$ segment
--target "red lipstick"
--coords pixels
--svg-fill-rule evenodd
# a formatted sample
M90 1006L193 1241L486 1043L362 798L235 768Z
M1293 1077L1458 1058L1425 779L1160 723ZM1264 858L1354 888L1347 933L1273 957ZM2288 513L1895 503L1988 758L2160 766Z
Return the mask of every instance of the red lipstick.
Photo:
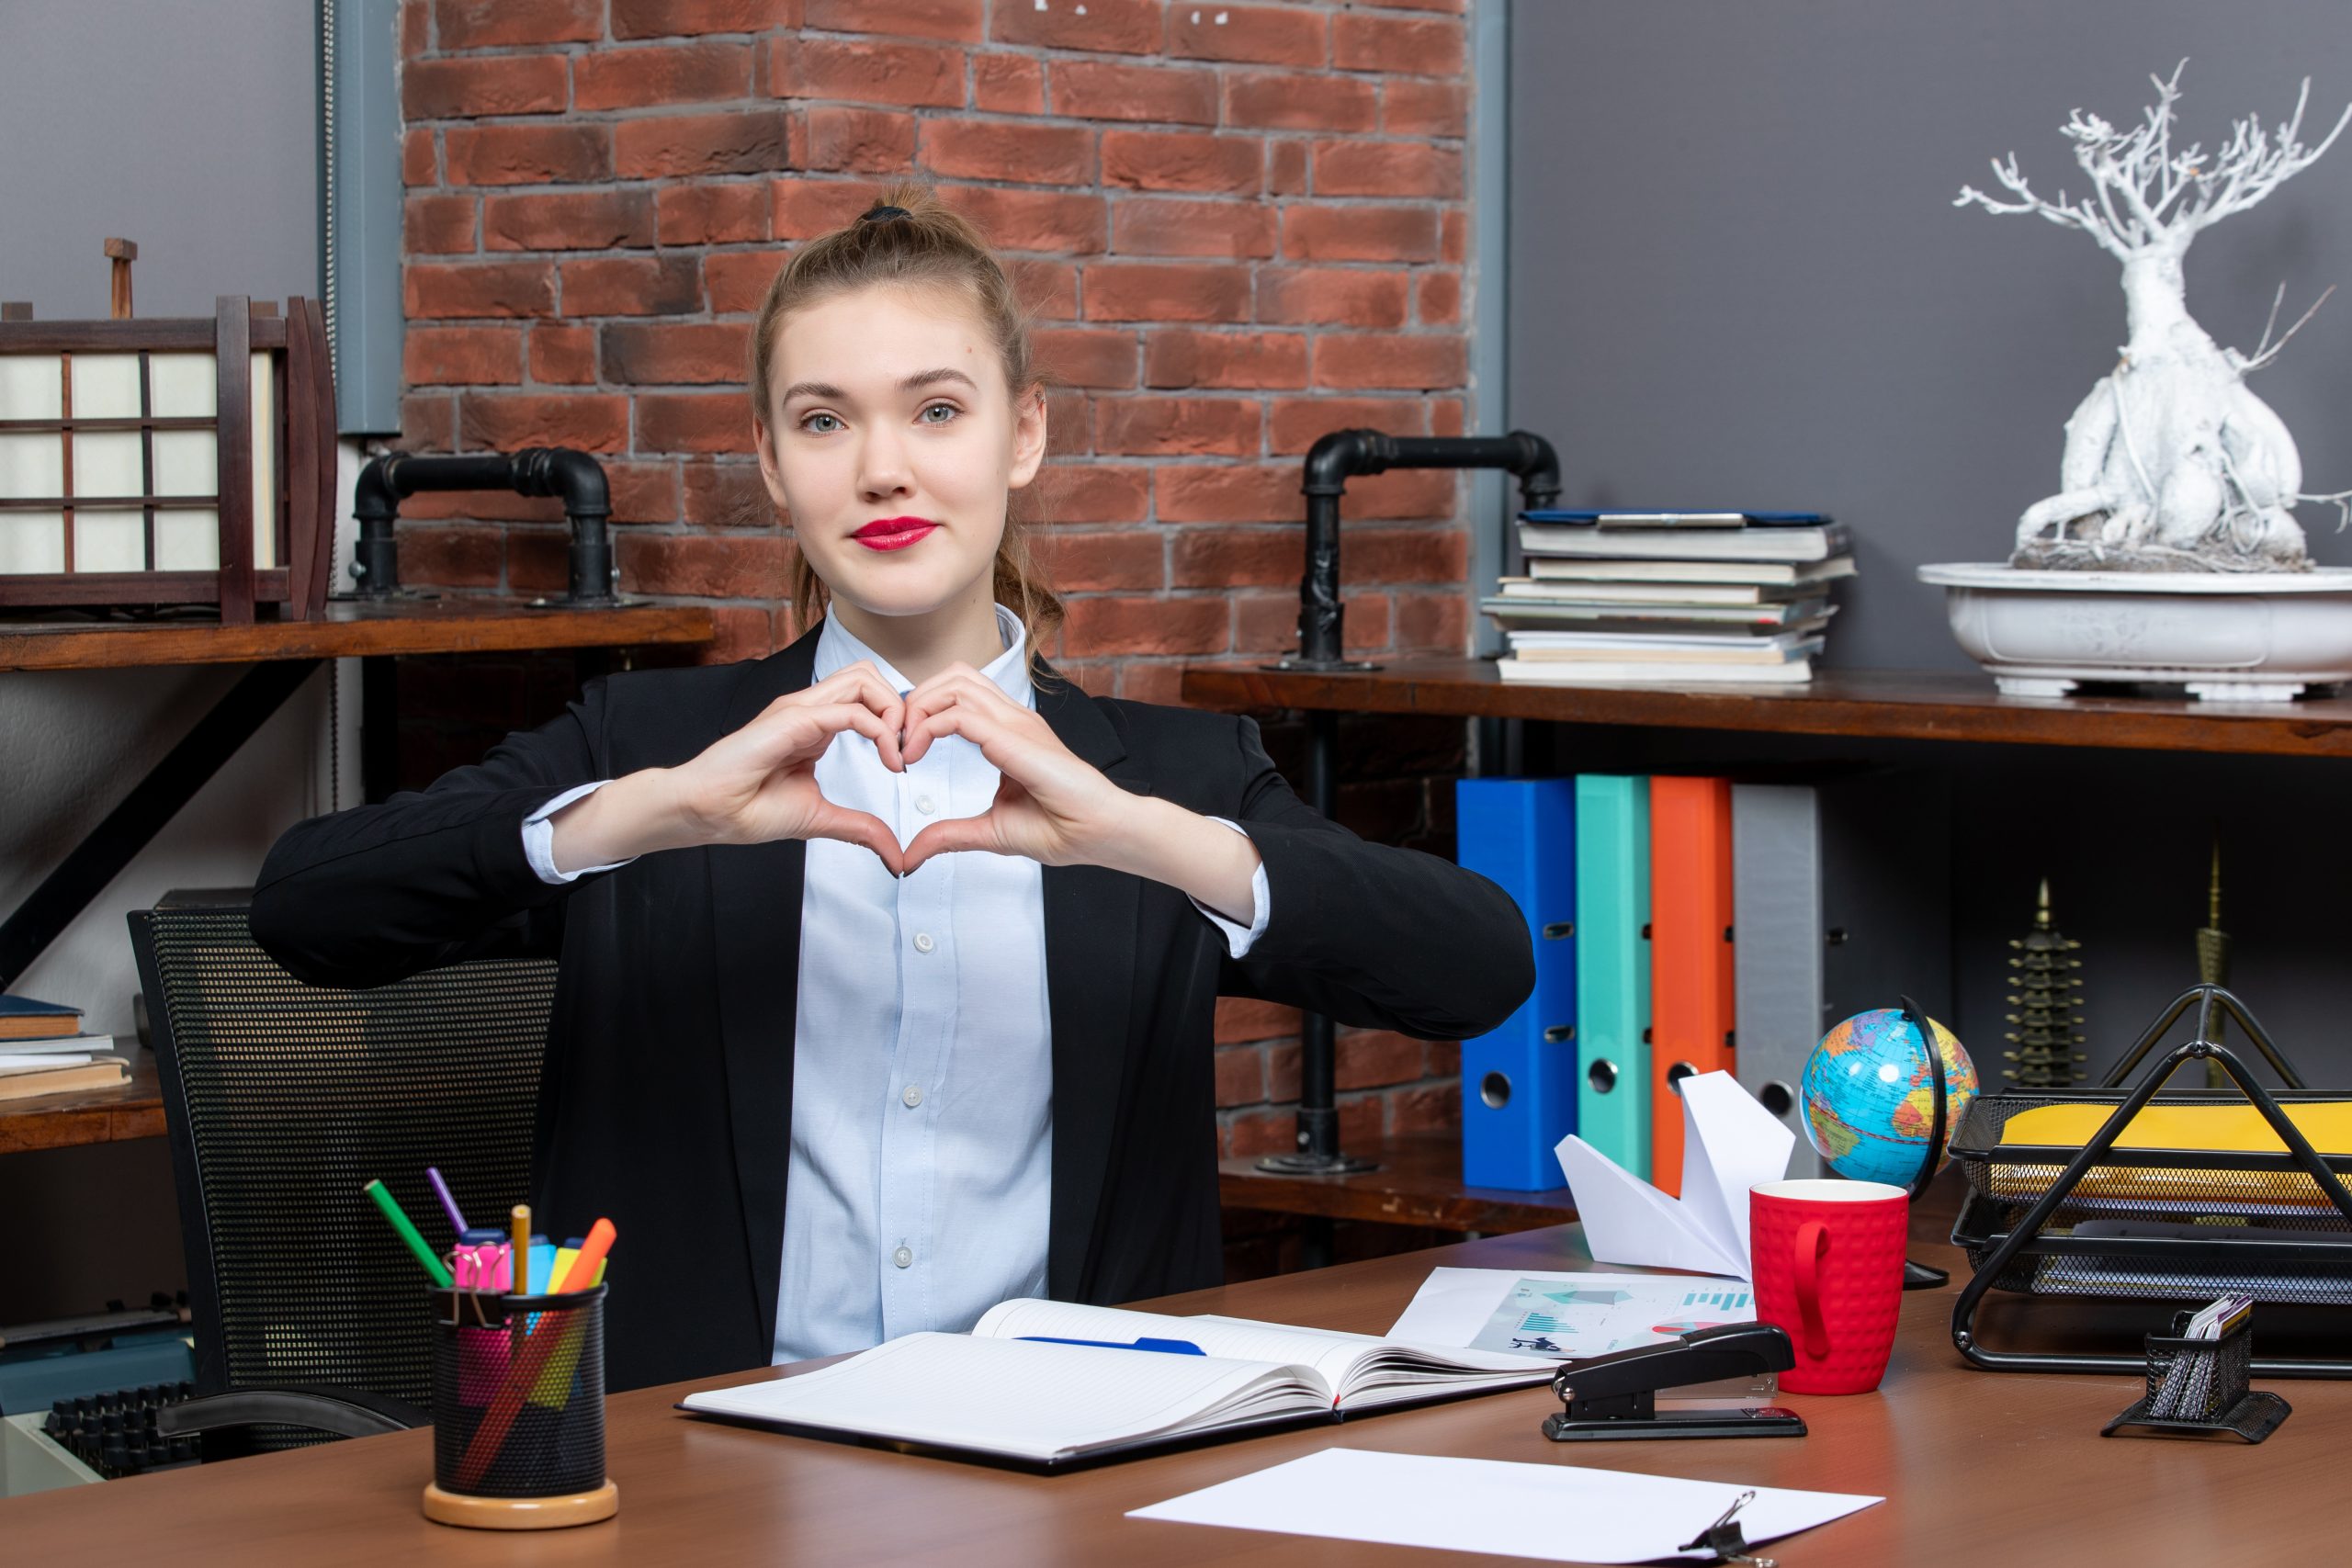
M908 547L926 536L940 525L932 520L914 516L901 516L870 521L851 536L867 548L877 550L894 550Z

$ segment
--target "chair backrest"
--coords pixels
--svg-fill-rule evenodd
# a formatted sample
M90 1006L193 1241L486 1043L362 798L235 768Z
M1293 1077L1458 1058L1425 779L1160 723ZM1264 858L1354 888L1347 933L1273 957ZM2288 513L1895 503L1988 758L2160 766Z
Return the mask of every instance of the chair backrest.
M364 992L312 987L292 977L253 942L243 905L160 908L130 915L165 1105L189 1280L198 1393L264 1385L331 1385L429 1405L430 1280L362 1190L380 1178L435 1249L446 1255L452 1233L424 1172L437 1167L471 1224L503 1227L512 1206L526 1198L537 1098L556 976L555 962L541 958L468 963Z

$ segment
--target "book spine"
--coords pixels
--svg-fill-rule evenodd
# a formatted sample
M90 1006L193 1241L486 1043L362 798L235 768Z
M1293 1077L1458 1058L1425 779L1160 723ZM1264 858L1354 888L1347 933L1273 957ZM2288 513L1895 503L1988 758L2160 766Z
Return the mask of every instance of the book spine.
M1686 1076L1734 1068L1735 982L1731 785L1722 778L1655 777L1651 781L1652 1010L1651 1145L1652 1182L1669 1195L1679 1196L1685 1129L1679 1083Z
M1578 1040L1578 1131L1588 1143L1632 1174L1646 1179L1650 1173L1649 1050L1650 923L1648 786L1643 777L1586 774L1576 779Z
M1732 793L1734 874L1736 1073L1742 1086L1798 1136L1788 1174L1792 1177L1818 1177L1824 1170L1804 1133L1801 1090L1804 1066L1823 1031L1825 931L1822 912L1819 809L1815 790L1810 785L1735 784Z
M1493 880L1508 893L1528 920L1534 951L1536 984L1529 998L1493 1032L1464 1041L1461 1046L1464 1180L1470 1185L1521 1191L1544 1190L1560 1185L1560 1171L1552 1151L1560 1139L1577 1129L1576 809L1573 780L1491 778L1457 781L1458 863Z

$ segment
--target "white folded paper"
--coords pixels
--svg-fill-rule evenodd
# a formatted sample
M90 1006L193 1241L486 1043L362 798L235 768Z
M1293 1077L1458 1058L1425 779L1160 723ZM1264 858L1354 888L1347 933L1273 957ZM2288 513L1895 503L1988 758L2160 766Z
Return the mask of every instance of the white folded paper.
M1784 1176L1795 1136L1725 1071L1687 1077L1681 1083L1685 1139L1679 1201L1629 1173L1574 1134L1555 1147L1593 1257L1598 1262L1675 1269L1752 1280L1748 1235L1749 1190Z

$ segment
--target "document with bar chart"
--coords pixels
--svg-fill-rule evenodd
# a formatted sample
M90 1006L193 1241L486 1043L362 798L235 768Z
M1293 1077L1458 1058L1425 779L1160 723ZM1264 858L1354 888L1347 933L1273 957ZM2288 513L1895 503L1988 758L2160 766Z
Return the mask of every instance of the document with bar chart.
M1391 1331L1391 1337L1448 1347L1464 1347L1554 1359L1578 1359L1668 1340L1698 1328L1756 1319L1753 1288L1745 1280L1693 1275L1639 1275L1566 1272L1542 1274L1442 1268L1434 1270Z

